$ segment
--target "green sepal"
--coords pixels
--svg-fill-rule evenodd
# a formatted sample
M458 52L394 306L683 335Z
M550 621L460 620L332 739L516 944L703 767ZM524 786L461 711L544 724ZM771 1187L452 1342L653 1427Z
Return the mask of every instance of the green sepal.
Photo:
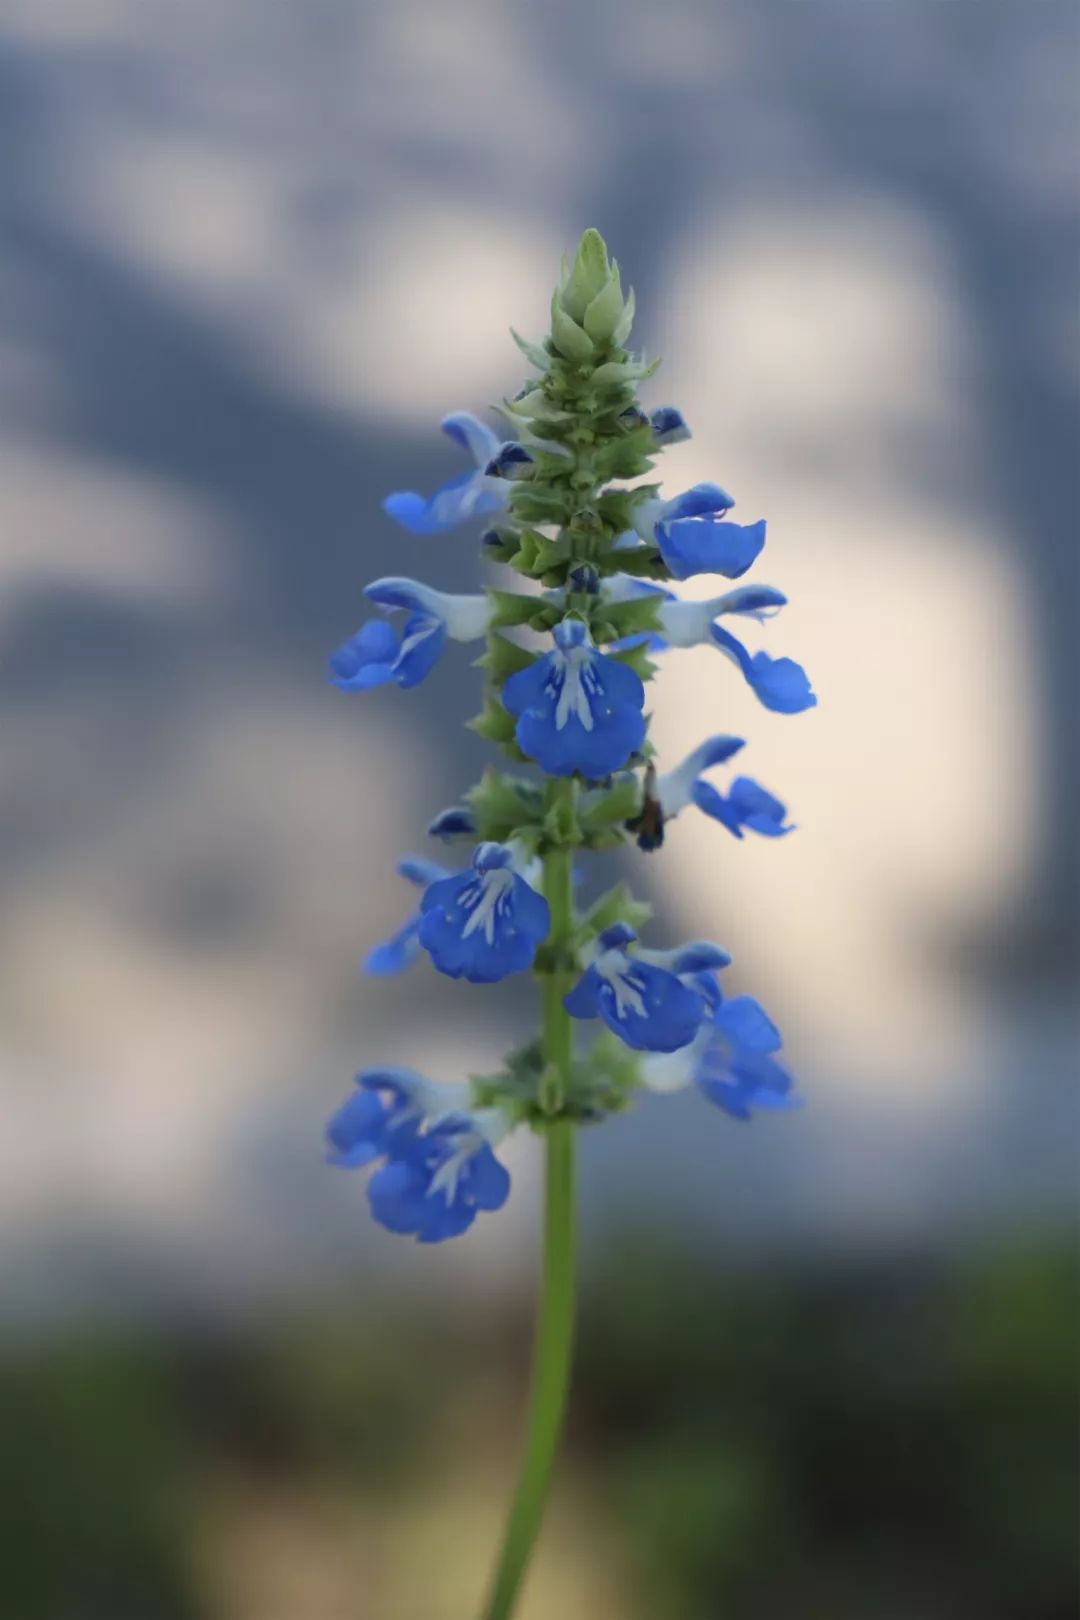
M593 373L591 379L592 386L600 388L619 386L652 377L662 361L658 358L650 362L638 361L630 359L623 361L608 361L598 367Z
M569 543L563 539L553 539L532 528L522 533L518 550L511 559L512 566L524 575L535 578L541 578L553 571L561 579L560 569L564 569L569 556Z
M623 881L610 889L596 901L582 919L575 934L575 940L579 945L617 923L624 922L639 933L652 916L654 910L647 902L637 899Z
M546 423L556 423L573 421L573 413L565 410L551 400L546 391L540 384L535 384L517 398L509 400L504 399L501 409L507 413L528 420L541 420Z
M506 842L510 837L528 827L539 827L543 816L543 802L541 788L528 779L501 773L488 766L478 783L464 797L473 814L479 839Z
M624 664L633 670L643 682L650 682L658 667L648 656L648 646L641 645L616 652L608 652L605 656Z
M599 445L594 453L593 460L599 480L605 481L612 478L631 478L638 477L652 469L654 456L656 451L651 428L643 426L624 433L621 437L609 439Z
M608 284L612 273L605 241L594 228L589 228L583 234L579 242L573 266L569 268L564 257L560 285L556 295L567 314L577 323L581 322L589 306Z
M633 528L633 515L635 507L642 501L654 497L659 491L660 485L640 485L631 490L607 490L600 495L596 503L597 510L606 524L618 535Z
M503 746L515 743L515 720L491 692L485 694L483 711L466 723L468 727L484 738Z
M530 363L542 371L546 371L550 363L551 355L542 345L534 343L522 337L512 326L510 332L514 342L522 353Z
M552 846L558 848L578 845L582 839L576 809L576 805L565 800L559 800L547 809L543 816L542 825L545 839Z
M583 796L577 817L583 830L591 832L610 826L621 826L639 811L641 800L641 786L636 776L630 772L616 779L610 787L591 790Z
M631 287L627 296L621 317L611 337L612 344L617 347L622 347L625 343L631 332L636 309L635 290Z
M581 363L588 361L593 357L595 350L592 340L562 306L557 293L553 297L551 307L552 341L557 350L567 359Z
M508 530L493 530L489 532L498 536L498 544L484 544L481 554L485 560L509 565L519 546L519 537L516 531Z
M501 686L510 676L527 668L535 661L537 654L498 634L491 634L488 639L487 649L481 657L474 661L475 666L486 669L494 685Z
M561 617L560 608L538 595L524 595L490 589L489 594L494 609L491 625L493 629L525 626L540 630L549 630Z
M605 639L614 640L647 632L658 633L661 627L660 616L664 598L658 595L642 597L619 603L606 605L602 609L602 624L612 632ZM594 640L597 636L600 626L594 626Z

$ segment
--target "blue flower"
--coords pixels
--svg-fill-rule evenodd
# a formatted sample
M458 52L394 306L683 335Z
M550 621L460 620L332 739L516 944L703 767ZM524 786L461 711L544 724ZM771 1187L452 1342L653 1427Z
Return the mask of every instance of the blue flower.
M415 1235L420 1242L433 1243L463 1234L472 1224L478 1212L501 1209L510 1191L510 1176L492 1150L511 1128L505 1113L497 1109L466 1111L467 1087L436 1087L407 1069L368 1070L357 1077L358 1090L335 1114L328 1125L329 1162L349 1169L386 1160L369 1182L368 1195L373 1218L392 1232Z
M383 501L383 510L411 533L425 535L448 531L466 519L502 510L506 504L509 486L501 480L487 475L486 469L500 449L500 441L493 431L469 413L459 412L447 416L440 425L444 432L472 455L476 469L444 483L428 500L414 492L395 492Z
M779 837L795 829L786 822L786 809L782 803L752 779L740 776L733 781L726 796L702 778L705 771L728 760L745 745L741 739L729 736L716 736L701 744L676 768L659 779L654 792L663 822L670 821L691 803L721 823L738 838L742 838L744 827L765 837Z
M393 976L405 971L418 959L422 952L419 936L421 914L419 909L408 917L403 925L385 941L372 948L363 964L363 970L367 975L380 977ZM396 864L396 871L416 887L425 888L454 874L435 862L419 857L404 857Z
M472 869L434 883L423 896L419 940L440 972L476 983L492 983L531 966L538 945L546 938L551 924L548 903L514 868L514 855L507 846L488 842L476 846Z
M474 837L476 832L475 820L472 811L466 806L451 806L438 813L427 828L428 836L448 842L457 839Z
M706 1010L702 994L678 975L727 962L726 954L711 945L697 944L672 953L628 953L627 947L635 943L637 935L627 924L617 924L603 932L596 942L596 956L572 991L563 1000L572 1017L586 1019L598 1017L629 1046L640 1051L671 1052L694 1040Z
M801 1100L792 1096L792 1078L774 1056L782 1047L781 1033L758 1001L748 995L725 1000L714 973L698 975L694 981L709 1009L693 1044L668 1057L648 1057L641 1063L641 1079L648 1089L668 1093L695 1082L708 1100L733 1117L749 1120L754 1110L784 1111L799 1106Z
M634 529L643 540L656 544L673 578L682 580L701 573L718 573L731 578L740 577L754 562L765 544L766 525L763 520L749 526L723 521L734 502L719 486L703 483L672 499L648 498L637 503L634 513Z
M404 608L409 614L401 631L379 620L371 621L331 655L329 681L344 691L363 691L394 682L404 690L420 684L432 670L448 638L459 641L476 641L486 634L493 612L490 600L485 594L457 595L441 592L411 579L392 577L374 581L365 588L364 596L388 612Z
M509 440L499 444L483 468L486 478L514 481L530 476L530 471L534 465L534 457L521 441ZM564 456L569 453L565 446L558 445L555 452ZM547 441L537 441L539 448L547 448Z
M693 436L681 412L676 407L666 406L655 409L650 414L650 423L652 427L655 446L661 448L688 440Z
M737 666L763 706L776 713L795 714L816 706L817 700L803 666L788 658L774 659L762 651L751 655L743 644L722 626L714 623L710 629L711 639Z
M518 746L550 776L570 776L577 772L590 781L602 778L621 768L645 740L644 687L638 675L627 666L597 651L582 620L569 617L554 628L555 649L505 681L501 698L507 711L518 719L515 733Z

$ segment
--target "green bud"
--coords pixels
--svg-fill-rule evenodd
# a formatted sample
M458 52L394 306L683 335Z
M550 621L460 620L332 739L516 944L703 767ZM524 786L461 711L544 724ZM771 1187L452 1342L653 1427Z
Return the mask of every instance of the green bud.
M475 818L478 835L481 839L504 842L523 828L538 825L542 816L542 797L540 788L526 778L503 774L488 767L479 783L464 796Z
M569 268L564 257L562 278L557 295L562 307L575 322L581 323L590 304L607 287L611 274L606 244L598 232L590 227L582 236L578 246L573 267Z
M584 313L583 323L586 333L598 344L603 346L614 340L614 335L623 322L624 305L619 272L617 264L613 264L608 282L590 302Z
M560 303L558 291L553 295L551 308L552 340L555 347L566 359L581 363L590 360L595 352L592 340L583 329L566 311Z

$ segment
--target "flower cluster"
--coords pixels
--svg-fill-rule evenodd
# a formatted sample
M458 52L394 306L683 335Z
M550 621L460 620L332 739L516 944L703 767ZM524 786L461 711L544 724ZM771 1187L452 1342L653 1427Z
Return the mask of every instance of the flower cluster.
M752 777L710 778L746 746L741 738L717 734L666 770L649 739L645 689L668 650L706 644L725 654L767 711L796 715L816 703L805 670L790 658L749 650L728 626L731 619L763 624L786 603L769 584L737 584L703 600L681 600L671 585L702 574L740 581L763 553L767 525L732 521L733 499L718 485L706 482L670 498L647 479L657 452L690 436L675 407L643 411L635 390L655 369L626 350L635 308L599 235L590 230L562 272L543 343L514 338L537 375L504 404L507 438L463 411L445 418L443 430L473 463L428 497L409 491L388 496L383 509L410 534L427 537L482 517L482 556L521 577L524 586L454 596L404 576L378 579L364 593L378 613L331 655L328 678L346 693L425 681L450 641L483 643L484 710L469 724L526 771L492 771L428 826L430 837L471 848L457 869L411 856L397 870L420 891L418 906L364 964L372 975L401 973L424 956L446 976L485 985L531 969L545 987L541 1038L510 1054L498 1074L440 1086L400 1069L366 1071L329 1126L330 1162L350 1168L379 1164L368 1185L372 1213L384 1226L430 1243L456 1236L507 1199L510 1178L494 1151L516 1127L597 1120L627 1105L635 1093L693 1086L733 1118L795 1106L792 1081L778 1059L780 1032L755 999L724 996L719 977L731 958L708 941L659 950L638 940L650 910L620 885L583 909L574 904L575 863L581 854L630 842L649 852L662 846L667 825L692 804L735 836L782 837L792 830L784 804ZM572 1031L592 1020L605 1026L588 1047Z

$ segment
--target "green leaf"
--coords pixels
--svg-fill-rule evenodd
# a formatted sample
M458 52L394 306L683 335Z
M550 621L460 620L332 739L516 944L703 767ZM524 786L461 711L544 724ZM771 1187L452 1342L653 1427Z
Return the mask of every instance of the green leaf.
M591 338L563 308L556 293L553 297L551 307L552 341L561 354L570 360L580 363L591 359L594 353L594 346Z

